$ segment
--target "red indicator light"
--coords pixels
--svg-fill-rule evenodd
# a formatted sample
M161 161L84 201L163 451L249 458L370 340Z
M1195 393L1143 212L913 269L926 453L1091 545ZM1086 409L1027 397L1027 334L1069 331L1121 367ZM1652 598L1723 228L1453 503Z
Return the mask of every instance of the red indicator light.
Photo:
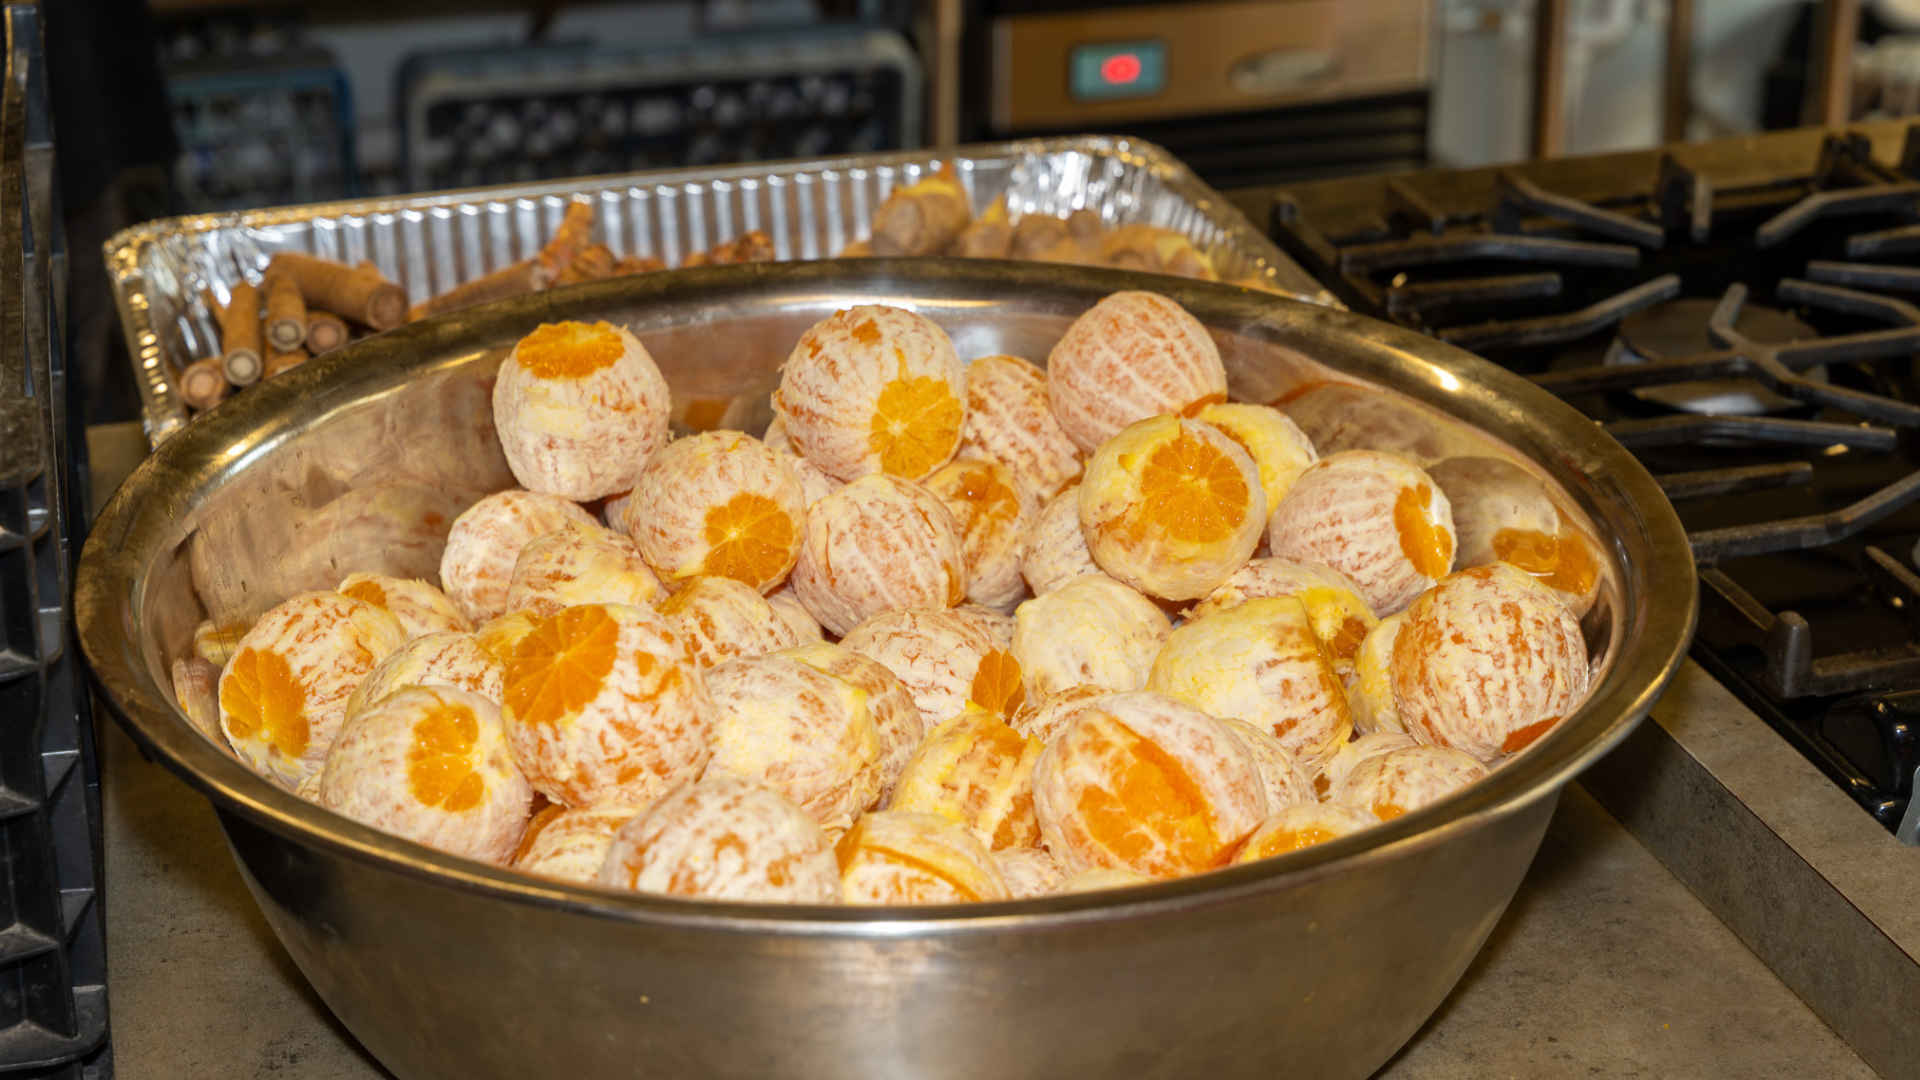
M1138 55L1131 53L1121 53L1110 56L1100 63L1100 74L1103 80L1109 84L1128 84L1137 80L1142 73L1142 63Z

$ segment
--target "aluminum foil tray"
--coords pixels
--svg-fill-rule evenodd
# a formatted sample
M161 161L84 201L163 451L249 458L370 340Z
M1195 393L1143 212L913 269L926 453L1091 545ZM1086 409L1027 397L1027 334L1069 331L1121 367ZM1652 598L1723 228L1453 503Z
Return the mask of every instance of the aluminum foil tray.
M652 255L673 266L687 255L757 228L768 232L780 260L830 259L850 242L867 237L873 215L895 184L912 183L943 161L954 165L977 211L1004 193L1014 215L1097 208L1110 225L1146 223L1188 234L1226 280L1260 279L1279 292L1331 303L1321 287L1232 206L1169 153L1150 143L1125 137L1083 136L962 147L948 154L928 150L711 169L676 170L157 220L121 231L104 251L141 396L148 442L156 446L185 425L190 417L176 390L176 375L188 362L215 352L218 334L202 290L225 302L230 285L258 279L273 251L290 248L352 263L369 260L417 301L535 254L555 230L570 199L586 195L596 203L596 236L618 255Z

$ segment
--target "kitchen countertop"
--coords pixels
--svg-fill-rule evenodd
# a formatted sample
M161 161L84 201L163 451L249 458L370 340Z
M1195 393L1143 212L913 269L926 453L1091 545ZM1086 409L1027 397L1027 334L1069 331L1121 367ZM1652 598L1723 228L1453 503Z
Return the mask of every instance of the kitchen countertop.
M1377 1076L1397 1080L1533 1077L1874 1077L1874 1073L1578 784L1568 787L1536 859L1508 911L1458 986L1414 1039ZM207 1080L361 1080L387 1077L309 988L248 895L206 800L141 754L115 724L99 725L106 839L106 904L111 1022L117 1073L121 1080L191 1077ZM145 450L137 424L89 430L95 507ZM1681 679L1708 678L1690 663Z

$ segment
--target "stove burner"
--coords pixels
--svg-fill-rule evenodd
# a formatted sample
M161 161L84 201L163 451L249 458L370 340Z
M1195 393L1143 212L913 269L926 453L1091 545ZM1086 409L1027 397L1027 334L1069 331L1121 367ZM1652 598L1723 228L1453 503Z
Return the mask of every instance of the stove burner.
M1576 311L1527 319L1506 320L1444 328L1436 334L1442 340L1469 350L1527 347L1565 343L1584 338L1615 324L1637 312L1680 295L1681 281L1677 275L1668 274L1599 301Z
M1706 241L1710 237L1714 207L1713 187L1707 177L1681 163L1670 153L1662 155L1655 178L1653 201L1660 220L1667 229L1676 229L1684 223L1688 228L1690 238L1697 243Z
M1867 214L1911 213L1920 195L1920 183L1912 179L1920 170L1920 128L1907 129L1899 168L1888 168L1873 160L1871 140L1857 133L1829 134L1823 143L1815 173L1816 191L1764 223L1754 235L1757 248L1771 248L1820 219Z
M1711 351L1719 346L1709 334L1709 325L1719 301L1697 298L1682 298L1640 311L1624 320L1619 330L1622 342L1643 360L1666 360ZM1805 321L1775 308L1750 303L1744 306L1732 327L1743 336L1759 344L1775 345L1817 338L1819 334Z
M1659 249L1665 245L1666 231L1661 225L1603 209L1581 201L1547 191L1516 172L1508 171L1499 174L1496 181L1500 197L1491 218L1494 229L1502 233L1520 233L1526 213L1536 214L1559 220L1594 233L1650 249Z
M1606 362L1610 365L1673 359L1712 351L1716 346L1709 329L1718 302L1697 298L1684 298L1647 308L1627 317L1620 325L1616 346L1609 351ZM1684 411L1720 415L1754 415L1792 411L1802 403L1757 387L1744 380L1683 383L1633 392L1639 398ZM1817 330L1805 322L1775 308L1750 304L1743 308L1733 327L1740 335L1763 345L1777 345L1818 338ZM1828 379L1823 365L1807 370L1806 377L1819 381Z
M1628 365L1557 371L1534 376L1534 382L1562 396L1610 392L1737 376L1752 379L1775 393L1813 405L1843 409L1862 418L1903 427L1920 426L1920 406L1897 399L1819 382L1799 373L1828 362L1888 361L1909 358L1920 349L1920 309L1903 301L1789 278L1778 283L1776 293L1790 302L1885 321L1893 328L1769 345L1749 339L1736 328L1749 291L1743 283L1730 286L1709 319L1709 335L1724 346L1701 354Z

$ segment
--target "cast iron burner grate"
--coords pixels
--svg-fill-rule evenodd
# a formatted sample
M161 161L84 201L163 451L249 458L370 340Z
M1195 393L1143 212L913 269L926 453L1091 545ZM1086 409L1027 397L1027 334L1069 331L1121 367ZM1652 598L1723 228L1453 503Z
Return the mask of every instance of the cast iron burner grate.
M1273 229L1281 244L1352 308L1422 330L1517 370L1581 408L1648 465L1680 512L1701 569L1703 616L1694 655L1883 824L1920 843L1920 801L1913 798L1920 755L1920 391L1920 307L1897 294L1920 294L1920 247L1920 127L1906 128L1894 165L1876 161L1872 139L1859 131L1826 136L1806 171L1789 175L1683 162L1684 149L1660 155L1640 177L1599 198L1573 198L1533 173L1567 176L1579 163L1522 166L1479 174L1424 174L1385 181L1371 217L1343 230L1324 228L1309 199L1284 191L1274 198ZM1585 190L1603 187L1592 175L1571 174Z

